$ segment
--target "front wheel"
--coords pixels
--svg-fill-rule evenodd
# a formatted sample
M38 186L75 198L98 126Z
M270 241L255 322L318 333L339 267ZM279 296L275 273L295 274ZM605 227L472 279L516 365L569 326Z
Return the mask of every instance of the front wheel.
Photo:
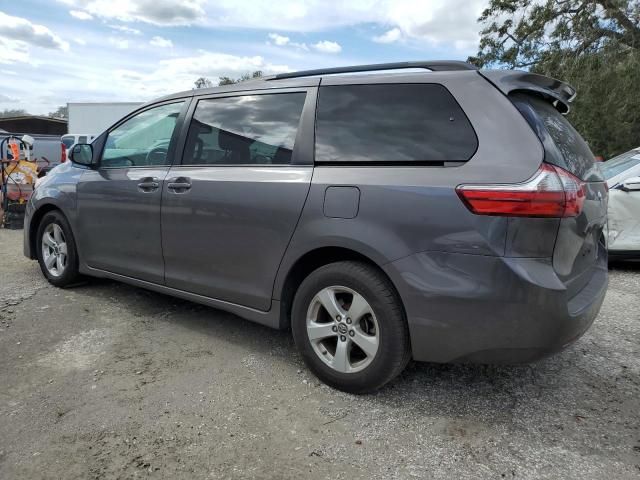
M65 287L75 283L79 280L78 263L78 257L74 238L70 227L64 215L56 210L44 215L38 227L37 234L37 256L39 264L44 275L51 284L60 287Z
M348 261L329 264L314 271L302 282L295 296L292 312L292 328L295 342L307 365L317 377L332 387L352 393L366 393L378 389L396 376L404 369L410 358L409 334L400 301L393 287L385 276L375 268L365 263Z

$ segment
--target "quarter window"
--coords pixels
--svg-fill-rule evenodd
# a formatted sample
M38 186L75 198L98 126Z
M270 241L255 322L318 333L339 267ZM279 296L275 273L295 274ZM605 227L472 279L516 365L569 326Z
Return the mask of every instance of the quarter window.
M437 84L373 84L369 85L330 86L320 88L316 127L316 161L328 163L373 163L467 161L474 153L477 147L477 138L469 121L461 108L446 88Z
M171 160L168 156L169 147L175 129L176 121L185 102L179 102L155 107L144 111L136 115L117 127L108 134L101 162L101 167L128 167L169 165Z
M292 93L252 95L200 100L195 111L189 128L183 163L187 165L234 165L257 164L291 164L294 145L306 94L301 92Z

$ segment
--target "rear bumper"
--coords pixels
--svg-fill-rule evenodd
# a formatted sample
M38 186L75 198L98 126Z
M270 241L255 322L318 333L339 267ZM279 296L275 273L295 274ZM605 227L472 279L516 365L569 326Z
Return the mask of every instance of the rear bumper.
M590 326L599 312L607 289L608 279L606 254L594 265L591 279L577 294L569 298L565 287L553 270L550 258L511 258L438 252L422 252L385 265L386 271L396 286L403 301L409 325L414 359L419 361L493 363L518 363L534 361L561 350L582 336Z

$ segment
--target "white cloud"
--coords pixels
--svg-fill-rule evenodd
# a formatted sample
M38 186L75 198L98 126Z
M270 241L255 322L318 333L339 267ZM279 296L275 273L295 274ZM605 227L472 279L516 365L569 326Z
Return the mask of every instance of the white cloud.
M290 42L290 38L285 36L280 35L276 33L269 33L268 37L272 40L274 44L278 46L282 46L286 45Z
M79 8L91 15L103 18L112 18L127 22L138 21L158 25L189 25L203 21L205 17L204 0L57 0L68 5Z
M320 41L311 46L318 51L324 53L331 53L333 54L341 52L342 48L341 45L336 42L330 41Z
M127 34L136 35L141 35L142 33L140 30L123 25L107 25L111 28Z
M388 26L388 31L374 40L382 43L401 40L409 42L426 42L439 45L449 44L460 50L474 49L479 39L477 19L488 0L431 0L427 2L415 0L356 0L338 3L315 0L279 0L276 7L273 0L255 0L249 1L225 0L57 0L96 17L131 22L144 22L163 26L174 25L206 24L210 26L294 32L314 32L372 23ZM278 34L279 40L271 40L277 46L285 46L276 42L283 42L286 37ZM295 43L290 40L286 45Z
M81 20L92 20L93 16L88 13L84 11L78 10L72 10L68 12L71 14L70 15L75 18Z
M111 37L108 40L110 44L117 48L121 50L125 50L129 48L129 41L126 39Z
M0 94L0 103L17 103L18 101L18 99L2 94Z
M98 101L102 99L128 101L147 100L171 93L192 88L195 80L203 76L217 83L219 77L224 76L237 77L260 69L264 74L291 71L288 66L271 63L261 56L239 56L218 52L200 50L192 56L163 59L156 63L141 65L134 63L124 67L103 72L81 73L80 91L74 91L72 98Z
M400 29L396 27L390 30L379 36L376 36L372 39L374 42L387 44L389 43L393 43L401 39L402 33Z
M291 71L286 65L278 65L269 63L261 56L237 56L223 53L200 50L195 56L166 59L159 62L161 68L152 75L162 72L163 77L178 77L186 75L190 78L195 75L194 80L199 76L204 76L215 80L220 76L237 76L244 73L260 70L266 74L271 73Z
M158 36L154 36L149 42L152 46L160 48L172 48L173 44L171 40Z
M87 44L87 42L85 39L78 37L74 38L73 41L79 45L81 45L83 46Z
M0 36L13 43L14 47L24 51L27 45L66 51L69 49L69 44L43 25L35 24L24 18L12 16L0 12ZM15 44L22 44L22 47L16 47Z
M479 37L477 19L488 0L431 0L427 2L414 0L355 0L336 3L317 0L279 0L275 9L273 0L255 0L248 2L233 0L218 0L207 5L207 23L213 26L243 28L252 28L272 31L276 30L291 32L315 32L373 23L388 26L389 37L382 35L385 40L390 40L399 34L399 39L416 42L427 42L433 44L449 44L459 49L476 48ZM399 33L391 33L395 28Z
M305 43L301 43L292 41L289 37L277 34L278 33L269 33L268 36L270 40L266 43L270 46L272 41L274 45L282 47L291 47L295 49L299 49L307 51L310 49Z
M28 46L22 42L18 42L0 37L0 64L6 64L10 65L16 63L30 63L30 59Z

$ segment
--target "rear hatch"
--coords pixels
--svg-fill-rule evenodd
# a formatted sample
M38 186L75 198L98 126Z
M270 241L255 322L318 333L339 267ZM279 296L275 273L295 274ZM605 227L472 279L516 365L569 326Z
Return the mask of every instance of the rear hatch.
M538 95L520 91L508 95L536 133L544 146L545 154L544 162L560 168L579 179L584 195L584 203L578 215L570 217L561 218L553 254L553 266L556 272L567 288L569 298L573 297L583 290L596 274L602 275L602 267L606 265L606 251L603 230L606 224L608 190L602 174L588 145L567 119L557 108L558 102Z

